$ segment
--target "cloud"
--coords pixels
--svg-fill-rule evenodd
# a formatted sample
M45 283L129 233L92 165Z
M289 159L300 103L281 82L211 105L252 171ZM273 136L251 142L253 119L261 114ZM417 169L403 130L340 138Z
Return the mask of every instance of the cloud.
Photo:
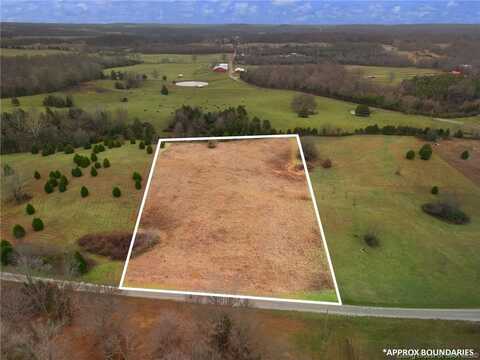
M452 0L448 1L448 2L446 6L447 6L447 8L455 7L459 5L458 4L455 0Z
M256 12L257 8L255 5L249 5L251 4L244 2L240 2L242 3L236 3L234 6L234 11L235 15L240 16L248 15L249 14L253 14Z
M84 11L86 11L88 8L87 4L83 3L77 3L76 6Z
M296 2L296 0L272 0L272 4L276 6L281 6L288 5L292 4Z
M396 6L392 9L393 13L398 14L400 13L401 7L397 5L398 6Z

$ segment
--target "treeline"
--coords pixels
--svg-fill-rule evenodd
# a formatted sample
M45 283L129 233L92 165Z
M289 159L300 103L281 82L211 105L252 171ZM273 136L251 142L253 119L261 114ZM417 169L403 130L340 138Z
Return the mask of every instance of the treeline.
M178 137L189 136L223 136L246 135L259 135L278 134L277 130L272 128L269 120L261 120L257 117L250 119L247 111L244 106L230 107L224 110L216 112L205 112L200 108L185 105L176 110L168 127L165 131L172 132Z
M2 57L0 74L2 79L0 86L2 98L30 95L41 93L58 91L67 87L77 85L81 82L91 80L103 78L103 69L110 67L124 66L136 64L139 61L125 56L94 56L83 54L54 54L56 55Z
M444 117L453 117L472 116L480 114L480 74L460 75L455 75L447 73L433 76L417 76L411 79L404 80L394 96L395 102L386 105L402 111ZM379 106L384 106L381 102Z
M382 66L412 66L414 62L407 57L394 52L388 51L379 43L357 42L340 42L330 44L324 43L304 44L300 43L280 45L266 44L244 45L239 47L236 61L243 64L258 65L270 65L274 64L281 65L316 64L328 62L334 62L340 64L373 65Z
M472 73L468 76L447 74L417 77L405 81L397 88L380 86L366 80L359 74L348 71L342 66L330 64L296 66L292 65L271 65L249 68L247 72L240 74L243 80L258 86L273 88L289 89L311 93L316 95L325 96L408 113L414 113L432 116L449 117L472 116L480 113L480 75Z
M1 116L2 127L1 132L2 139L1 148L1 154L32 151L34 153L40 152L44 155L48 155L58 151L62 151L67 146L79 147L109 139L127 140L132 139L143 139L146 144L150 144L157 139L157 134L152 124L136 119L129 123L127 110L119 109L114 112L100 110L90 113L78 108L71 108L67 111L59 111L48 108L44 113L38 113L34 111L28 112L21 109L15 109L12 113L4 112Z
M381 127L376 124L372 125L369 125L364 128L360 128L356 129L352 132L346 131L339 128L334 128L330 126L324 126L320 128L304 127L295 127L284 132L279 130L279 134L297 134L301 136L322 136L333 137L357 135L386 135L409 136L415 136L428 141L435 141L439 139L447 139L451 137L462 138L466 135L464 133L461 129L453 133L448 129L438 128L434 129L428 127L424 128L420 128L409 126L398 126L388 125ZM477 138L475 134L471 134L470 138Z

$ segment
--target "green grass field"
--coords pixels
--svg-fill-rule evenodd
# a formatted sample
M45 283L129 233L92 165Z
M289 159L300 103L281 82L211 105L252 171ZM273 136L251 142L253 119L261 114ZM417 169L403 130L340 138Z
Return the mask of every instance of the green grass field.
M480 303L480 291L476 288L480 274L478 263L480 224L480 188L434 153L429 162L418 159L410 161L403 158L408 149L418 150L422 143L414 137L354 136L342 138L315 138L321 157L332 159L333 165L332 169L315 168L310 174L342 298L345 303L385 306L430 307L478 307ZM471 218L471 224L457 225L448 224L424 214L419 206L436 199L455 199ZM362 238L369 231L376 232L380 240L380 247L370 249ZM436 196L429 193L433 185L439 186L440 194Z
M55 54L68 53L68 51L59 50L51 49L18 49L0 48L0 56L5 56L9 57L18 56L24 56L47 55L51 55Z
M480 117L466 118L460 120L460 124L437 121L429 117L416 115L410 115L375 108L370 118L361 118L350 114L351 110L355 109L355 104L323 97L316 97L318 105L318 113L306 119L298 117L290 108L290 102L297 92L258 88L242 82L232 80L225 74L212 73L208 64L221 60L221 54L198 56L194 63L191 55L167 55L143 55L145 63L133 66L117 68L115 70L129 71L148 74L149 78L140 89L118 90L114 88L114 81L108 80L92 81L64 92L73 95L77 106L93 112L99 108L114 110L120 108L125 108L132 119L136 117L153 123L158 131L162 131L167 125L172 114L176 109L184 104L200 106L208 111L214 111L231 106L245 105L250 115L269 120L275 128L284 130L298 126L305 127L326 127L332 130L341 129L353 131L354 129L376 124L380 126L391 125L406 125L420 127L448 127L454 130L460 127L480 126ZM28 110L33 107L43 111L42 101L45 95L19 97L22 109ZM173 85L172 80L205 80L210 84L203 88L183 88ZM167 75L167 82L170 92L169 96L163 96L159 93L163 84L162 75ZM1 99L2 111L12 111L10 99ZM158 62L165 58L170 59L173 63L163 64ZM155 69L159 74L159 79L154 79L152 73ZM119 100L128 97L128 102L124 103ZM110 74L110 69L104 72ZM183 74L182 79L177 76Z
M403 80L411 78L415 76L421 76L437 74L441 72L441 71L434 69L429 69L410 67L398 67L376 66L348 65L345 67L350 70L361 71L366 79L370 76L374 76L371 80L376 83L383 85L396 85L400 84Z
M425 320L390 319L355 317L327 316L318 314L298 313L282 314L278 313L277 318L287 318L301 322L301 326L292 331L290 337L300 353L308 356L312 359L386 359L382 349L403 348L472 348L479 352L480 335L478 324L474 323L451 321ZM281 327L284 332L285 327Z
M143 183L145 187L153 155L149 155L143 150L138 149L138 145L126 144L120 148L109 149L99 154L100 161L108 157L112 167L98 169L98 177L90 177L90 167L82 170L84 176L77 178L71 177L71 170L74 166L72 154L68 155L61 153L45 157L25 153L2 156L2 163L10 165L24 181L26 191L34 197L29 201L36 209L35 215L31 216L25 214L25 204L18 205L14 203L2 204L2 238L16 243L11 230L16 223L21 224L27 231L27 235L17 243L30 243L35 245L55 247L58 251L67 251L77 249L76 241L79 237L91 233L117 231L133 231L143 190L136 190L131 176L134 170L140 172L144 179ZM97 282L118 284L124 261L111 261L104 257L88 255L98 264L82 280ZM61 193L57 189L51 194L45 194L44 185L51 170L59 170L66 175L70 182L67 192ZM41 217L46 227L42 232L34 232L31 227L32 217ZM114 186L120 187L123 195L119 198L114 198L111 193ZM85 185L90 191L89 197L81 198L79 189ZM36 169L43 177L39 180L34 179L33 174ZM76 149L78 153L87 155L92 151Z

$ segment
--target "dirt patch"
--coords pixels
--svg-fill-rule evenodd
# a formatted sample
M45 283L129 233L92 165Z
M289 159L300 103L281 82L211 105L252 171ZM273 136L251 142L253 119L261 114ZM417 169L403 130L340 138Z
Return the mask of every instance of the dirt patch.
M78 244L87 251L91 253L108 257L114 260L125 260L127 256L131 240L133 234L128 232L115 232L111 233L106 233L88 234L78 239ZM149 231L147 232L138 232L136 238L132 254L133 257L148 250L159 242L159 234L154 231Z
M475 183L480 186L480 141L476 140L458 139L453 139L451 140L441 142L434 150L446 161ZM469 159L465 160L461 159L461 155L464 150L469 150L470 155Z
M271 296L289 296L295 293L333 289L331 275L327 263L304 171L296 166L297 143L295 139L281 139L242 140L217 143L216 149L208 148L206 142L173 143L159 155L140 225L142 231L157 231L161 233L161 242L150 251L130 260L125 282L127 286Z

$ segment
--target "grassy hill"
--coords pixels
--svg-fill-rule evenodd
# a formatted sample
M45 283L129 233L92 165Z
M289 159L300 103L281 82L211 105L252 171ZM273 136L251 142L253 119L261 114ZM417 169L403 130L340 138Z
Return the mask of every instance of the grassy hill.
M133 232L143 190L135 190L132 173L137 170L144 178L143 185L145 186L153 155L149 155L143 150L138 149L138 145L125 144L120 148L109 149L99 154L100 163L105 158L109 159L111 167L99 169L97 178L90 175L90 167L83 169L83 176L78 178L71 176L71 169L75 167L72 154L68 155L61 153L45 157L25 153L2 156L2 164L8 164L17 172L24 183L26 192L34 197L29 201L37 211L33 216L26 215L25 210L26 203L20 205L10 202L2 205L2 220L1 237L15 244L29 244L47 251L51 249L57 252L66 252L79 249L75 241L80 237L92 233L119 231ZM90 272L84 276L84 280L105 283L105 282L118 284L124 261L111 261L104 257L87 255L97 263ZM70 182L66 192L60 193L57 189L49 195L44 190L44 185L48 178L49 172L58 170L66 175ZM15 224L21 224L27 231L26 237L16 241L12 234L12 229ZM31 227L32 217L40 217L46 226L42 232L34 232ZM112 196L112 188L117 185L122 191L122 195L119 199ZM81 186L86 186L90 194L85 199L80 196ZM37 181L33 176L36 169L43 177ZM78 154L89 155L91 150L77 150Z
M365 77L370 79L374 82L383 85L399 85L403 80L411 78L415 76L423 76L441 73L442 71L435 69L408 67L399 67L377 66L348 65L346 67L350 70L361 71Z
M410 149L418 150L422 144L420 140L410 137L356 136L343 138L315 138L321 157L332 159L333 166L330 170L318 166L310 173L342 298L345 303L393 306L428 307L478 307L480 303L480 292L476 291L474 285L480 276L477 255L480 250L478 239L480 231L480 187L434 153L430 160L405 160L405 153ZM466 225L454 225L443 222L424 213L420 205L437 199L454 199L471 218L471 223ZM375 248L368 247L363 238L367 232L375 232L379 240L379 246ZM439 195L432 195L429 190L436 185L440 190Z

